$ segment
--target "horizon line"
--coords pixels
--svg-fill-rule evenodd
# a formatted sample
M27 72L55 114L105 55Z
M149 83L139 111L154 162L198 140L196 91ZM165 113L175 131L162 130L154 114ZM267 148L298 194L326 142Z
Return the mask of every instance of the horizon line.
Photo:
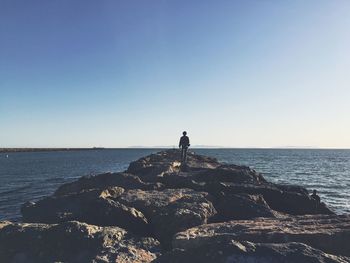
M51 151L60 150L102 150L125 149L178 149L178 147L172 146L127 146L125 147L0 147L0 152L13 151L32 151L39 150L45 151L53 150ZM306 146L286 146L264 147L246 147L222 146L200 145L195 145L189 148L192 149L287 149L297 149L304 150L302 149L308 150L306 149L313 150L350 150L350 148L332 147L328 147Z

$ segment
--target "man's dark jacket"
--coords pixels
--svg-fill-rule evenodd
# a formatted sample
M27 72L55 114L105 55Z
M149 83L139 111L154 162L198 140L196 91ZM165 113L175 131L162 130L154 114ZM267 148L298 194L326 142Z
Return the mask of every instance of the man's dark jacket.
M185 135L180 138L179 147L180 147L184 148L189 146L190 144L189 137Z

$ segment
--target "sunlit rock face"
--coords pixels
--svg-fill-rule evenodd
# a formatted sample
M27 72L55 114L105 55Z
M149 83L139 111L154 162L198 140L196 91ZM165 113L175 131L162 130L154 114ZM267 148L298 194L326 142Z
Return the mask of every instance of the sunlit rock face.
M306 263L323 262L332 263L345 263L350 262L350 258L345 256L339 256L331 255L302 243L291 242L285 243L255 243L247 241L237 241L233 239L224 239L214 240L209 239L190 249L178 249L176 248L169 252L164 253L153 262L160 263L184 263L199 262L234 263Z
M160 251L159 246L159 242L152 238L148 237L137 237L118 227L103 227L91 225L75 221L71 221L58 224L39 224L31 223L9 224L2 228L0 232L0 256L1 262L151 262L156 258Z
M53 195L34 202L27 202L21 206L23 223L0 222L0 262L150 262L155 259L161 262L349 262L349 216L337 216L322 203L318 204L309 194L305 188L294 185L281 185L268 182L260 173L248 167L221 163L214 158L198 155L189 151L187 164L180 164L180 151L173 149L149 155L131 163L125 172L100 174L95 176L83 177L76 181L60 186Z
M254 220L238 220L227 222L208 224L192 228L176 234L173 240L173 248L187 249L195 247L203 242L231 239L242 241L249 241L257 243L276 243L297 242L304 243L315 248L322 250L328 253L350 256L349 244L350 240L350 215L344 215L340 216L332 215L307 215L303 216L299 216L280 218L258 218Z

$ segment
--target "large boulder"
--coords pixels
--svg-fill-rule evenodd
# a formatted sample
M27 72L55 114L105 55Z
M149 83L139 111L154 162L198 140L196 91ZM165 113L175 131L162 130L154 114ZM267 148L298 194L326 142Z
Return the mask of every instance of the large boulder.
M323 203L319 204L307 194L307 190L301 187L296 188L294 187L289 188L287 187L271 183L257 184L235 183L215 181L211 182L196 182L192 181L193 187L194 188L199 191L204 191L209 193L215 197L219 197L222 192L228 195L237 194L262 195L265 200L271 209L276 210L276 211L293 215L318 214L335 214Z
M24 222L51 223L58 223L75 220L101 226L119 226L137 234L148 235L150 231L148 225L148 221L142 213L136 209L120 203L116 200L125 190L120 187L112 187L105 190L89 190L78 193L60 196L55 196L47 197L35 203L31 202L27 202L22 206L21 210Z
M333 215L310 215L308 216L301 216L281 218L277 219L271 218L258 218L254 220L245 220L203 225L189 229L176 234L173 240L173 247L187 250L209 241L233 239L240 241L249 241L257 243L275 243L298 242L304 243L313 247L332 254L350 256L350 251L349 247L350 239L350 215L337 216Z
M165 172L160 176L156 179L160 182L167 188L186 188L199 189L197 185L202 185L201 184L222 182L242 184L243 183L261 185L266 183L266 181L261 174L257 173L256 171L245 166L229 165L221 165L214 168L197 168L195 169L191 167L186 169L186 171Z
M168 246L171 239L174 234L190 227L207 223L216 213L216 211L211 201L211 197L206 193L194 191L190 189L166 189L162 191L154 191L132 190L126 191L119 197L118 201L128 206L134 207L143 213L151 224L155 235L162 243L164 247Z
M262 195L235 194L230 194L222 193L216 202L215 207L218 212L217 221L228 221L232 220L253 219L259 217L275 217L279 214L277 212L271 209L264 199Z
M79 222L72 221L59 224L47 225L49 224L29 224L25 223L17 224L8 224L0 230L0 262L32 263L43 262L144 262L150 262L156 258L159 253L159 242L149 237L139 238L118 227L100 227Z
M109 187L116 186L121 187L125 189L158 189L157 185L146 183L141 180L138 176L132 174L124 173L105 173L97 175L89 176L84 176L76 181L62 185L55 191L54 195L58 196L81 192L82 191L92 189L98 189L103 190Z
M214 262L219 263L297 263L346 263L350 262L350 257L338 256L327 254L320 250L315 249L302 243L285 243L281 244L265 243L254 243L246 241L241 241L241 242L230 239L223 240L208 240L195 247L187 250L183 249L174 249L158 258L153 262L164 263L190 263L195 262L210 263Z
M241 166L224 164L219 166L214 169L202 169L197 173L194 174L193 179L197 181L204 182L213 182L217 181L224 182L237 183L241 183L262 184L267 182L262 175L254 170L246 166Z
M163 177L164 173L168 173L177 172L181 171L181 154L179 150L174 149L156 153L139 159L133 162L131 162L126 172L140 176L141 179L147 182L157 182ZM208 157L194 154L193 152L188 152L187 159L187 168L192 170L196 169L207 168L215 168L221 165L215 158Z

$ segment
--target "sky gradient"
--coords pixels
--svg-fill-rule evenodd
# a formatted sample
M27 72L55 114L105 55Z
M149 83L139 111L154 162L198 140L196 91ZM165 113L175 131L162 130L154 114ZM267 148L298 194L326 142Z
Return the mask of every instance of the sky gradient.
M234 1L228 0L126 1L0 0L0 147L116 147L176 145L183 130L187 130L192 145L212 145L230 147L321 147L350 148L350 1L301 0L291 1Z

